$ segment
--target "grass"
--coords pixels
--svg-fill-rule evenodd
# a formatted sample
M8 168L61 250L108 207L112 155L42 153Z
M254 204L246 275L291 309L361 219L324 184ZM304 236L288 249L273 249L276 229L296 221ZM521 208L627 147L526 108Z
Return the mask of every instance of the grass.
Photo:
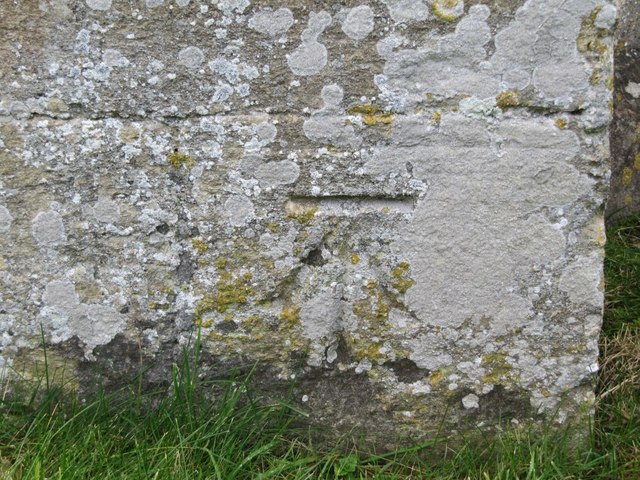
M265 405L254 400L249 383L250 377L232 378L220 383L203 385L198 381L199 339L174 370L171 391L141 392L136 382L119 392L98 392L86 403L50 382L47 368L39 386L3 399L0 405L0 479L253 479L477 479L481 480L534 479L640 479L640 221L632 218L609 230L605 271L607 286L597 413L587 444L577 453L569 440L570 433L515 429L482 446L464 442L453 450L438 442L380 455L367 454L343 444L329 450L316 447L303 431L295 430L292 421L300 412L286 402ZM218 391L217 401L208 401L202 391Z

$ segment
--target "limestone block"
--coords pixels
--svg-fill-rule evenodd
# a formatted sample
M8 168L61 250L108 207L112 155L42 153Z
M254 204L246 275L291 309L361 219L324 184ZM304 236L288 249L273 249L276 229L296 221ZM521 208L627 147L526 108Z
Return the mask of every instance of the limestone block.
M39 352L41 325L51 352L72 362L81 387L99 370L110 383L147 366L151 383L170 382L171 365L200 329L203 340L202 374L215 377L235 366L259 363L256 381L269 386L275 398L296 378L296 396L312 422L389 447L429 439L444 421L446 431L496 427L501 422L586 421L592 407L602 305L603 203L607 194L612 38L617 10L606 0L385 0L321 2L306 0L41 0L36 8L20 2L0 2L1 53L0 130L0 361L8 367L26 352Z

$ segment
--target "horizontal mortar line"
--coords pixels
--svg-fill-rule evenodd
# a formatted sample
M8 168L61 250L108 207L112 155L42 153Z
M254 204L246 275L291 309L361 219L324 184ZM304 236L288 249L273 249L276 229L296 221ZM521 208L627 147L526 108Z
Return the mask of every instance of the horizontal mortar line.
M298 111L280 112L267 112L261 111L241 113L224 112L200 114L196 112L187 112L183 115L164 115L153 111L144 116L136 114L135 112L127 113L116 111L95 112L72 109L61 114L55 114L43 112L30 112L26 115L0 114L0 118L6 118L19 121L47 119L64 121L83 120L99 121L113 119L135 122L153 121L158 122L182 121L186 120L208 118L227 118L231 119L244 118L257 118L262 117L266 118L293 117L304 119L312 118L315 112L307 113ZM552 115L563 113L574 115L583 113L583 109L566 109L550 106L526 107L544 115ZM417 114L389 111L385 113L391 113L399 117L415 116ZM345 107L345 112L331 116L336 117L358 116L360 114L347 114L346 110L351 107ZM448 104L435 104L428 107L436 110L446 108ZM431 116L426 111L425 118Z

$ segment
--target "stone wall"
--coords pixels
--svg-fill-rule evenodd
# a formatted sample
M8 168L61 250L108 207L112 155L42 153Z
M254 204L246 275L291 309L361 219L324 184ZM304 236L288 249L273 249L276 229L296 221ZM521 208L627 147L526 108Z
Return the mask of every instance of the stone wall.
M609 108L615 7L603 0L317 0L17 0L0 2L0 142L0 301L1 361L8 373L33 374L32 363L42 356L41 331L48 346L50 364L73 374L81 390L98 374L112 386L145 367L148 384L168 383L172 365L200 328L203 341L202 375L209 378L226 374L233 366L259 364L256 380L276 392L296 380L295 398L314 424L357 433L387 446L430 438L444 421L445 431L552 418L558 423L583 420L592 408L602 304L603 203L607 193Z
M633 0L622 0L617 28L614 52L615 74L613 103L614 107L613 121L611 127L611 154L612 160L611 193L607 205L607 217L612 223L625 216L640 214L640 122L639 117L640 103L640 3Z

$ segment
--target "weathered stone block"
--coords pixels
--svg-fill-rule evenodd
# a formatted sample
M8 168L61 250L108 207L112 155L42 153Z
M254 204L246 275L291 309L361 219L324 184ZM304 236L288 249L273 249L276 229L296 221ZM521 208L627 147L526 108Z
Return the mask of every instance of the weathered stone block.
M39 350L41 324L56 359L68 358L81 386L97 364L111 382L143 365L152 365L149 382L169 382L171 364L199 327L203 338L203 375L220 375L234 365L261 362L258 379L278 389L297 377L298 399L313 421L345 433L363 430L368 440L390 446L429 438L442 423L450 430L512 422L584 420L591 410L602 305L603 202L606 194L612 39L617 10L603 0L416 0L348 1L336 2L244 0L36 0L1 3L0 204L1 358L7 368Z

